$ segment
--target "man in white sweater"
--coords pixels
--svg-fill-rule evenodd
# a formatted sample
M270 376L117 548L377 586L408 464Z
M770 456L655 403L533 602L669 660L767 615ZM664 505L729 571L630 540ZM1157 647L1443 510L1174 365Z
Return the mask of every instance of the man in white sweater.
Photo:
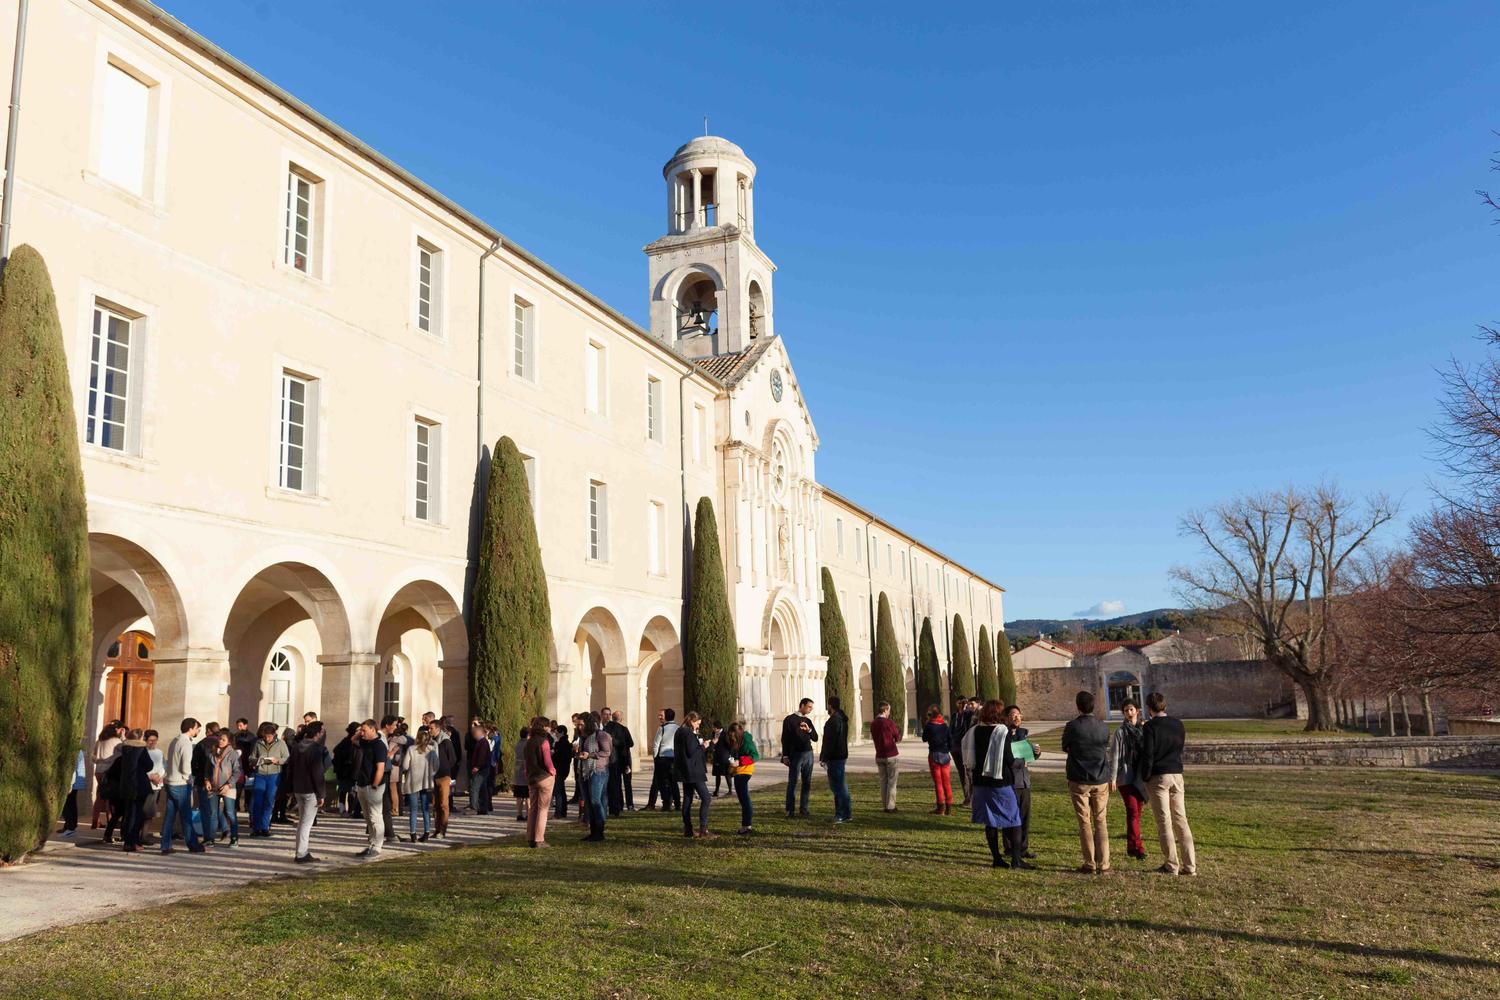
M180 734L172 739L165 754L165 776L166 806L161 838L161 854L170 854L173 850L171 845L175 822L180 818L188 850L193 853L204 853L206 849L199 841L192 823L192 756L194 744L201 726L196 719L187 718L182 721Z

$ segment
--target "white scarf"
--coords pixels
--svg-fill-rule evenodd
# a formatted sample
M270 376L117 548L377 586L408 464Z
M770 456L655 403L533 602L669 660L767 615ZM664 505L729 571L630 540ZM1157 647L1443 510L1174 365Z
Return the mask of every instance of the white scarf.
M1003 759L1005 747L1010 738L1010 730L1005 724L998 724L993 731L987 749L986 757L980 770L981 775L987 778L999 779L1003 777Z

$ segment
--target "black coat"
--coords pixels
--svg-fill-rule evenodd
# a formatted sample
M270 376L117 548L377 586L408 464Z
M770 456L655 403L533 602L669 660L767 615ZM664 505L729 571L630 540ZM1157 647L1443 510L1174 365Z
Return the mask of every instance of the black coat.
M104 784L106 797L119 804L126 804L142 800L149 796L153 787L149 778L152 762L149 753L144 745L123 744L120 749L120 754L106 772Z
M848 760L848 717L841 709L831 714L825 724L823 732L823 744L819 759L824 762Z
M314 794L320 799L326 799L325 772L329 764L329 754L322 743L304 740L292 751L288 766L290 773L290 791L294 794Z
M705 753L700 738L686 726L681 726L674 736L674 775L677 780L689 783L706 783Z

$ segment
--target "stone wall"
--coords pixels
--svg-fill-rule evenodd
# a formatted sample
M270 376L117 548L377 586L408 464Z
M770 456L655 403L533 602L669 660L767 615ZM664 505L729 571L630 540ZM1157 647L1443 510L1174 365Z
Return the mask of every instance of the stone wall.
M1293 686L1285 675L1263 660L1244 661L1176 662L1153 663L1146 669L1142 687L1145 692L1161 691L1166 695L1170 713L1181 718L1264 718L1271 707L1290 703L1293 698Z
M1190 733L1183 760L1189 765L1225 765L1370 767L1500 768L1500 737L1364 738L1296 739L1249 741L1193 741Z
M1491 736L1500 737L1500 719L1470 718L1450 718L1448 722L1449 734L1454 735Z
M1035 720L1056 720L1073 718L1077 713L1074 700L1080 690L1094 691L1099 703L1095 713L1103 718L1104 707L1097 669L1089 667L1066 667L1016 670L1017 702L1026 717Z

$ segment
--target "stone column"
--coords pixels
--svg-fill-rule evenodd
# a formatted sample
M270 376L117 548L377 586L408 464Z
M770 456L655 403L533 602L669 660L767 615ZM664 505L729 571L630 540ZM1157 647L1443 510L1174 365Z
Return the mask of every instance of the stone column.
M182 719L192 717L203 723L210 721L227 721L227 693L228 653L225 649L199 648L156 650L153 659L155 670L152 691L152 727L160 733L164 742L179 733Z
M701 228L705 223L705 214L702 202L702 174L700 169L694 167L690 172L692 176L692 199L693 211L689 229Z
M469 714L468 659L464 658L440 659L438 665L442 672L441 714L452 716L457 726L466 731Z
M323 682L319 711L324 724L338 730L351 721L360 721L376 717L374 686L375 671L381 659L379 654L363 652L339 652L316 657L323 668ZM445 674L445 696L447 692L447 683Z

